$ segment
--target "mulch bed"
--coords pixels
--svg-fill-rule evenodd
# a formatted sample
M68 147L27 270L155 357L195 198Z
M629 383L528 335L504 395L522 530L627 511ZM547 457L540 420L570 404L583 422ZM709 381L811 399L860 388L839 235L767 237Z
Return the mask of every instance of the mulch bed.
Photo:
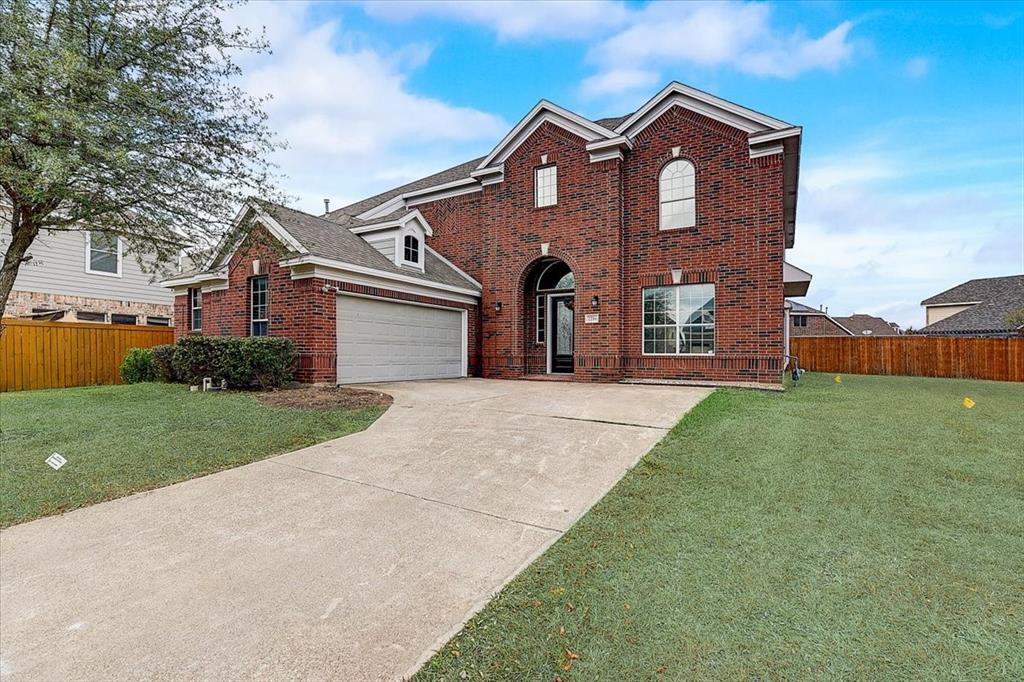
M393 401L391 396L378 391L348 388L312 386L286 388L271 392L261 393L256 397L264 406L318 410L341 409L355 409L390 406Z

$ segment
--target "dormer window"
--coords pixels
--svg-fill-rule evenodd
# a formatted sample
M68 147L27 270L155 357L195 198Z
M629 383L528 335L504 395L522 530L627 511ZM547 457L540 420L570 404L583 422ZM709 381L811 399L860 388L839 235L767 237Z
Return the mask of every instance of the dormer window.
M419 265L421 260L420 255L420 241L416 236L410 235L406 235L404 238L404 249L403 256L404 262L412 264Z

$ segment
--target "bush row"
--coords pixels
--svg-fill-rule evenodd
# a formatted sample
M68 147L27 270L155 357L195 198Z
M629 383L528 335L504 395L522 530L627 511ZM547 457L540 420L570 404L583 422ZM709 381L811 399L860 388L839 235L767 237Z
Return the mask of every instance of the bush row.
M121 366L122 380L128 383L153 380L199 384L208 376L218 385L223 378L231 388L275 388L291 380L297 355L292 341L282 337L185 336L172 345L162 345L147 349L130 349Z

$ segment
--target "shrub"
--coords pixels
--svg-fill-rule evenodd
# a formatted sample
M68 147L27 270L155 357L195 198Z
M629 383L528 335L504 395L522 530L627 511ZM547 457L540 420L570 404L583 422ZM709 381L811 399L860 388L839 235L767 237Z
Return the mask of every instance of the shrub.
M151 348L154 368L154 376L157 381L172 383L177 381L176 374L174 368L174 359L176 348L173 344L156 345Z
M179 340L174 353L174 372L179 380L194 384L200 384L204 377L210 377L218 384L223 378L231 388L275 388L290 380L296 355L294 344L288 339L273 337L234 337L188 336Z
M276 388L291 380L293 375L293 369L297 354L293 342L289 339L277 337L249 337L241 340L242 355L245 359L245 365L250 377L250 381L262 388Z
M130 348L127 353L120 367L120 376L125 383L130 384L153 381L155 377L154 359L152 350L147 348Z

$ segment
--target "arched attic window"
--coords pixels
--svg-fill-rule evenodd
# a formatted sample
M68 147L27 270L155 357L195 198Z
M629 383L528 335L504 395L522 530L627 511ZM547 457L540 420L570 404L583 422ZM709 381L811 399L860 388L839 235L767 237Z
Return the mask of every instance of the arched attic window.
M420 241L415 235L406 235L404 238L404 243L403 258L405 262L416 264L420 264Z
M659 180L660 210L660 229L664 230L694 227L696 222L695 199L695 170L692 162L682 159L677 159L667 164L662 170Z

